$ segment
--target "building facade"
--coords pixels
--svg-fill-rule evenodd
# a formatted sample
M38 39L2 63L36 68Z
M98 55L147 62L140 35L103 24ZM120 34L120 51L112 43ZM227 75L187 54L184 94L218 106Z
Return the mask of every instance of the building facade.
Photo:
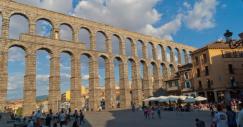
M230 49L228 45L223 42L215 42L192 52L192 60L193 66L192 70L193 78L194 89L196 90L198 95L202 96L207 97L209 102L224 102L228 103L232 98L241 99L243 94L243 77L242 79L243 71L243 46L236 49Z
M195 91L194 90L193 75L192 70L193 66L192 63L187 63L189 64L179 65L178 66L178 71L171 77L167 80L165 80L166 90L168 95L180 95L191 96L195 96L197 95Z

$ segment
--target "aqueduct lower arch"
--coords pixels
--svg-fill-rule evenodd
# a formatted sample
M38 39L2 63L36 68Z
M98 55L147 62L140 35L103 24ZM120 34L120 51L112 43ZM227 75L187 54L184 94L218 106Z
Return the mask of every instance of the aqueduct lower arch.
M161 40L153 37L131 32L106 25L74 17L69 16L46 10L24 5L10 0L1 0L0 4L2 20L2 26L0 42L0 105L3 106L6 102L6 97L8 82L8 72L7 68L8 54L8 49L13 46L21 46L26 52L26 70L24 82L24 115L30 115L35 108L36 101L34 96L36 92L36 67L36 51L40 49L47 49L51 57L50 62L49 99L48 97L49 104L48 108L52 109L55 113L58 109L57 101L60 101L60 64L59 66L60 53L67 52L71 55L71 108L73 109L79 107L82 102L80 101L81 96L80 91L81 86L80 61L80 56L85 55L89 57L89 101L90 109L97 110L98 106L98 88L99 77L97 72L98 66L97 58L101 56L106 56L106 81L105 88L107 109L112 109L112 106L114 99L109 98L115 94L114 80L114 71L113 60L119 58L121 62L120 67L120 81L121 107L124 108L130 107L131 100L137 106L142 104L142 98L151 96L156 89L163 87L163 80L167 78L166 73L160 74L159 71L162 64L163 66L163 70L167 70L172 64L175 68L178 64L174 60L173 52L175 48L178 52L189 52L195 50L195 48L165 40ZM29 21L29 32L21 34L19 39L9 39L10 31L9 31L11 15L15 13L25 15ZM39 19L47 19L53 25L52 30L51 37L39 36L36 32L36 23ZM60 40L60 24L69 24L72 29L72 41L68 41ZM90 41L90 49L86 48L84 43L80 43L79 36L79 32L82 27L88 30ZM96 32L101 32L105 34L105 43L106 51L102 52L97 50ZM115 35L119 38L120 44L119 54L112 53L112 36ZM129 89L128 70L128 61L132 61L132 87ZM149 66L152 64L157 70L153 83L149 77ZM129 38L131 45L129 50L133 53L129 56L126 55L126 41L127 38ZM141 40L143 58L138 57L137 44ZM166 60L166 55L165 48L169 46L171 49L171 61ZM144 75L143 80L141 80L140 73L140 62L143 61L144 67ZM152 58L148 58L147 50L148 43L152 46L149 52ZM189 56L185 55L185 60L187 64ZM157 47L161 48L157 52ZM144 86L144 90L142 89L142 85ZM130 97L132 93L134 97Z

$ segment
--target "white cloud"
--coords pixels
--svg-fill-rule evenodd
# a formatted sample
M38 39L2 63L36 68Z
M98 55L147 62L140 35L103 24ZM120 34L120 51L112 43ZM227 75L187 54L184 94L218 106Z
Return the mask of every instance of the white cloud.
M39 81L45 81L45 82L49 81L49 75L44 75L38 74L40 75L37 75L36 79Z
M153 8L159 0L123 0L119 1L115 0L106 0L106 6L104 5L104 1L96 0L88 1L84 0L86 1L81 1L77 7L75 8L74 15L80 17L86 18L92 20L109 24L115 26L124 28L129 29L134 31L138 31L147 24L152 24L156 22L160 19L162 14L159 13Z
M24 76L20 74L15 74L17 75L10 75L8 81L8 88L6 89L11 90L16 90L20 88L23 88L24 78L23 79Z
M180 30L184 22L188 27L192 29L201 30L211 28L215 26L214 15L216 11L217 1L215 0L200 0L196 1L193 6L187 2L183 2L184 10L178 12L174 19L158 27L154 27L154 24L158 22L162 19L162 12L158 12L154 7L160 0L119 0L121 1L113 0L81 0L78 5L74 6L77 8L72 9L72 1L70 0L67 3L67 0L59 0L58 2L54 2L54 0L42 0L42 2L38 1L28 0L15 0L18 2L24 3L59 12L72 15L107 24L112 25L116 27L124 28L129 30L159 37L163 39L167 39L172 40L172 35L176 34L176 32Z
M82 75L82 80L89 80L89 75L84 75L83 77Z
M24 62L25 60L25 54L24 50L20 49L22 48L13 47L9 49L8 56L8 61L11 62Z
M70 12L71 10L72 12L72 0L58 0L58 3L57 0L15 0L15 1L26 4L42 8L54 11L60 12L62 13L66 13L66 14Z
M187 8L191 8L191 4L189 4L186 0L183 4L183 6Z
M178 14L175 19L165 24L158 28L153 27L151 24L148 24L140 31L144 31L145 34L154 35L152 36L160 37L164 39L172 40L173 38L172 39L172 34L175 34L180 28L182 24L182 19L183 15L182 14Z
M185 16L185 20L188 27L192 29L201 30L211 28L215 26L215 21L214 16L216 12L216 7L218 4L217 0L200 0L194 4L193 9L189 10L187 16Z

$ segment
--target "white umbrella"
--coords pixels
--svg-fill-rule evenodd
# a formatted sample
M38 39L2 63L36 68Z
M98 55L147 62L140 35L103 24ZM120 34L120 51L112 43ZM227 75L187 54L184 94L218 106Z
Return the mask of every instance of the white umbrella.
M207 98L199 96L194 99L197 101L206 101L207 99Z
M168 100L167 101L168 97L164 96L161 96L157 98L157 101L162 102L167 102Z
M184 100L188 97L186 96L179 96L178 98L181 100Z
M148 98L143 101L154 101L158 98L152 97Z
M167 100L172 102L176 102L177 101L179 97L177 96L170 95L172 96L168 96Z
M188 103L192 103L196 102L196 99L192 97L189 97L185 99L184 102Z

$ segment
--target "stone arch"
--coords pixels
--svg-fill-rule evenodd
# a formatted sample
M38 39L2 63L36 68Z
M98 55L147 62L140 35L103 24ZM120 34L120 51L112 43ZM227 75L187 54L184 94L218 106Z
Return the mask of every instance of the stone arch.
M96 34L96 50L99 51L103 52L107 51L108 45L107 43L108 37L106 33L102 31L97 31Z
M101 57L105 59L103 60L108 60L109 58L110 57L106 54L104 53L100 53L99 52L98 57Z
M67 49L62 49L64 50L59 51L59 54L64 53L68 53L66 54L70 55L71 59L72 58L74 54L71 50Z
M72 26L70 24L66 23L61 23L59 26L60 31L59 35L60 34L59 36L60 40L69 41L74 41L74 30Z
M52 21L46 18L40 18L35 21L36 25L35 33L40 36L48 37L51 38L53 34L53 29L54 29Z
M134 44L132 39L128 37L127 37L125 41L125 49L126 51L125 52L126 56L130 56L129 57L133 56L134 53L133 52Z
M158 44L156 48L157 50L157 58L155 59L162 61L163 59L163 51L162 53L163 49L163 46L159 44Z
M174 48L174 57L176 64L181 64L181 54L179 49L178 48Z
M101 53L98 57L98 67L99 71L98 69L99 73L99 86L102 87L104 87L101 85L104 85L105 87L106 82L105 84L106 73L105 73L107 69L106 66L106 65L109 61L108 57L106 55L102 54ZM102 76L102 75L100 74L104 74L104 78L103 76L104 80L103 78L104 82L105 83L101 82ZM104 72L99 72L103 70L99 70L101 69L104 69Z
M58 52L59 62L58 60L60 68L59 70L60 72L60 89L62 94L68 92L70 93L69 100L67 101L70 101L74 98L71 97L73 97L71 93L71 89L73 84L72 85L72 80L71 75L72 77L72 70L73 72L72 68L74 56L73 56L74 54L70 51L67 49L63 49Z
M172 77L173 76L175 72L175 68L173 64L169 64L168 70L169 68L168 73L169 77Z
M160 66L160 75L165 79L167 75L167 68L165 64L163 63L161 63Z
M138 40L136 43L137 55L138 58L144 58L144 52L143 54L144 49L143 51L144 47L144 42L142 40Z
M191 54L192 56L192 51L189 51L188 56L188 63L192 63L192 57Z
M7 51L11 48L13 47L17 47L23 49L26 53L30 51L29 50L26 45L20 44L11 44L6 47L8 48L4 50Z
M92 65L91 65L95 58L94 59L93 55L87 52L82 52L80 56L80 66L81 66L80 70L80 74L82 78L81 80L82 84L81 82L83 88L82 89L84 88L90 90L92 89L91 78L92 78L91 75L92 75L94 70L92 70ZM88 94L83 94L82 96L84 104L89 104L90 102L90 100L88 98L89 95L91 95L91 93L86 93Z
M121 55L122 53L121 54L122 50L121 49L122 45L122 41L119 35L115 34L113 34L112 37L112 53L115 55Z
M92 37L91 39L92 35L90 34L92 34L91 30L87 27L81 27L79 31L79 41L83 43L85 43L86 48L90 49L91 47L91 41Z
M7 77L7 84L6 88L7 88L6 94L7 96L6 100L17 99L24 99L25 96L24 91L25 82L26 70L27 65L26 64L26 54L29 52L27 52L25 47L20 45L12 45L8 47L7 52L7 68L6 72L8 76ZM10 88L16 88L11 90L10 89ZM18 95L14 95L17 93L18 93ZM17 86L13 85L16 84L17 84ZM16 79L18 80L16 83ZM17 56L19 57L16 57ZM21 63L22 62L24 63Z
M146 75L148 74L148 67L145 61L144 60L140 60L139 62L140 70L140 75L142 87L143 92L145 90L145 86L147 83L147 79Z
M159 78L159 75L157 65L155 62L151 62L150 64L150 68L151 82L152 87L154 90L158 88L158 86L157 82Z
M173 62L173 57L172 48L169 46L167 46L166 49L166 58L167 62L171 62L169 63Z
M122 92L122 90L126 87L122 85L125 85L122 83L123 67L123 63L124 65L122 58L117 56L113 58L114 73L113 71L114 77L115 89L119 89L119 91L120 91L118 96L116 96L116 102L120 103L120 104L122 103L122 99L123 99L125 95Z
M36 71L35 79L36 77L36 82L35 86L36 90L36 94L35 96L37 100L39 96L42 96L46 98L47 99L51 95L51 91L48 91L51 89L51 85L53 85L50 79L51 69L52 64L51 62L52 54L50 49L42 47L44 48L38 48L36 51L35 49L36 63L35 69ZM48 108L43 109L44 111L48 111L49 106L48 104ZM38 105L39 107L37 108L40 108L40 105ZM55 70L58 71L60 70Z
M52 49L51 49L47 47L41 46L39 46L35 48L34 51L43 50L44 50L50 54L51 56L53 53Z
M154 49L155 51L154 44L152 42L148 42L147 45L147 51L146 49L147 53L147 58L151 60L155 60L156 59L155 57L155 53Z
M182 49L182 62L180 63L184 64L188 63L186 62L187 60L187 51L184 49Z
M11 12L9 15L9 19L10 18L14 15L20 15L24 17L29 21L30 21L30 18L28 17L30 17L27 13L19 11L13 11L15 12Z
M83 52L79 55L83 55L86 56L92 60L96 57L92 56L94 55L88 52Z
M138 88L138 82L136 81L137 73L139 73L137 69L138 69L137 66L137 64L133 58L128 58L127 61L127 67L128 71L127 69L128 75L127 74L128 78L128 88L130 92L129 100L131 100L131 103L135 103L136 101L136 91Z
M12 39L19 39L20 35L24 33L29 33L30 27L30 21L29 19L25 14L21 13L13 13L12 15L11 13L9 20L10 20L9 25L9 38ZM19 22L22 22L20 25Z

